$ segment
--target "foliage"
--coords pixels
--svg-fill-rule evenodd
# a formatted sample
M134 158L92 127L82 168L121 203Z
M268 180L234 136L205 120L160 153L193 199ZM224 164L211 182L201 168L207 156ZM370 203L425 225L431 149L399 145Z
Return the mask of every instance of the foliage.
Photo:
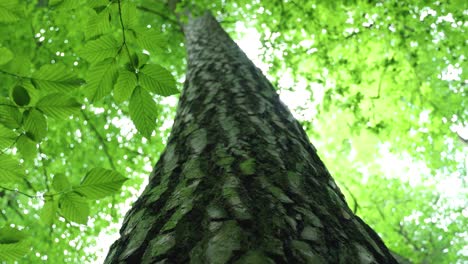
M182 2L179 8L197 6L197 10L210 9L234 38L242 40L242 27L255 28L260 45L260 64L284 100L288 102L356 212L380 234L391 249L416 262L461 263L467 260L466 209L466 149L454 131L457 127L468 127L466 76L466 1L313 1L298 0L244 1L197 0ZM174 112L173 97L163 98L177 93L185 65L182 33L176 18L162 1L136 0L101 0L83 1L61 0L0 0L0 201L2 205L0 224L0 260L36 263L41 259L53 263L93 263L102 252L94 251L105 231L115 233L123 214L137 195L164 146ZM255 162L247 159L241 167L247 175ZM287 97L295 93L294 101Z

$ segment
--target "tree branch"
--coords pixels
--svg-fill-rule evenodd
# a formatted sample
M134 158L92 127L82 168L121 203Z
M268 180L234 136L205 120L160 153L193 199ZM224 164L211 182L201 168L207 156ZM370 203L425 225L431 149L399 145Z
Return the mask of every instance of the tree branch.
M152 9L142 6L137 6L137 10L138 9L145 12L154 14L163 18L169 22L176 25L180 28L179 22L176 20L168 16L167 15Z
M404 228L403 224L399 223L399 228L395 231L402 236L407 243L413 247L413 249L419 252L424 252L422 249L422 247L418 245L409 237L408 233Z
M355 196L354 195L351 191L345 184L341 183L340 182L340 186L344 188L350 195L351 199L352 199L354 204L353 207L353 212L355 215L360 207Z
M0 68L0 73L7 75L13 76L14 77L19 78L32 79L29 77L23 76L15 74L16 73L11 73L4 70L1 70Z
M24 192L20 191L16 189L13 189L2 186L0 186L1 189L8 191L13 192L26 196L30 198L40 198L40 196L31 195Z
M131 64L133 69L137 69L137 65L134 65L134 62L132 58L126 41L125 28L123 21L122 14L121 2L122 1L118 0L118 5L119 19L122 31L122 45L120 49L119 50L119 54L124 46L125 47L130 63Z
M95 125L92 123L90 119L87 115L83 109L81 111L84 118L87 122L92 131L96 134L96 136L100 143L103 147L103 150L108 160L110 166L113 170L117 171L115 164L114 165L113 159L110 153L106 142L104 138L99 132Z
M41 159L42 166L41 166L43 171L45 183L46 189L49 193L50 189L49 184L49 179L48 174L45 163L45 158L41 155L43 154L45 155L42 150L41 146L39 144L40 161Z

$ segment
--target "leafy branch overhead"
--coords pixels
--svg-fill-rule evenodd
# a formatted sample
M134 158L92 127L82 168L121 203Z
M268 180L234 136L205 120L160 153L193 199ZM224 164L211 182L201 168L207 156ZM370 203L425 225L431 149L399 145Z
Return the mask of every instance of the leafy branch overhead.
M90 211L88 201L99 199L116 194L119 192L123 184L127 179L117 172L110 170L99 168L94 168L88 172L79 185L72 185L64 174L59 174L55 175L52 181L52 186L55 192L50 192L44 195L45 202L43 215L42 219L44 223L48 224L52 223L57 212L67 220L81 224L86 224Z
M159 65L142 61L145 53L161 51L161 45L164 41L160 34L153 29L144 29L137 23L138 11L135 5L127 1L122 2L118 1L116 3L94 6L96 17L92 16L89 21L93 23L94 32L90 35L96 39L89 40L78 50L78 54L88 61L91 65L86 78L87 84L85 88L85 93L91 101L96 101L113 92L115 100L119 103L128 100L137 86L141 86L153 95L167 96L178 93L175 80L171 73ZM142 113L133 111L136 108L129 106L130 116L139 132L146 137L149 138L154 130L157 112L148 113L153 119L141 116ZM120 31L117 37L108 26L107 22L116 24L120 24ZM106 23L95 20L103 14L107 18ZM148 110L156 109L156 103L152 101L153 107L148 108Z
M42 66L31 75L25 75L23 71L15 70L14 53L7 47L0 47L1 58L0 65L5 65L4 69L0 68L0 72L18 80L16 85L11 86L11 96L18 109L27 109L28 104L32 101L38 101L37 108L46 115L53 118L61 118L77 112L71 108L77 107L76 93L76 89L81 87L84 94L90 101L95 102L113 93L118 103L128 100L136 86L142 86L153 95L161 95L166 96L178 93L175 80L169 72L159 65L144 62L144 52L157 52L162 50L161 46L165 43L162 35L153 29L145 28L138 24L138 13L136 6L127 1L120 2L94 1L87 6L83 6L73 1L50 1L50 5L56 8L58 13L79 7L90 8L92 14L88 18L88 26L85 30L86 41L82 47L77 49L77 54L90 63L86 76L85 81L79 78L62 63L47 64ZM151 114L154 118L150 120L133 111L130 115L138 130L148 138L152 134L147 132L149 127L154 132L156 112ZM4 111L12 112L11 116L17 113L16 109L8 109L5 105ZM58 93L73 93L67 100ZM122 84L132 78L136 78L137 82ZM141 120L145 120L144 125L145 129L141 130ZM50 102L61 97L61 101L56 103ZM13 126L12 121L5 120L9 126ZM134 74L131 78L125 69ZM49 93L57 93L53 96ZM14 4L7 7L12 8Z
M86 15L87 25L80 30L81 39L75 38L73 53L80 64L72 65L64 60L45 60L32 63L40 53L42 44L31 39L24 40L24 46L16 47L14 42L1 40L0 45L0 76L6 80L0 89L7 89L8 93L0 90L0 196L3 190L14 191L31 199L42 199L41 219L44 224L51 226L58 214L69 221L81 224L86 224L92 208L89 204L89 200L95 200L118 194L127 178L116 171L99 168L90 169L79 185L73 185L67 175L48 170L49 158L44 150L50 145L49 130L59 122L75 122L85 108L90 109L90 103L99 104L101 100L114 99L129 115L138 131L145 137L149 139L156 127L156 121L159 115L157 104L153 97L157 95L166 96L178 93L175 80L171 73L161 66L148 61L148 54L162 51L166 43L160 32L139 23L140 10L130 1L109 1L105 0L87 1L51 0L47 12L57 22L64 13L82 10ZM8 30L13 29L25 21L36 17L28 17L27 13L41 7L42 2L36 6L15 0L0 1L0 24ZM0 261L17 259L26 253L22 236L17 244L3 241L0 231ZM44 178L40 187L31 185L29 177L37 171L41 171ZM32 188L37 195L30 195L18 189ZM29 166L34 165L37 169L32 172Z
M92 200L101 199L118 193L124 182L129 180L116 171L99 168L94 168L87 173L79 185L72 185L64 174L57 174L53 177L52 186L54 192L48 192L43 195L45 204L43 208L45 212L44 223L51 224L56 215L49 212L58 212L68 220L81 224L86 224L87 219L89 212L88 200ZM24 173L24 168L15 160L6 155L0 155L0 181L4 183L9 182L19 182ZM58 204L52 202L58 200Z

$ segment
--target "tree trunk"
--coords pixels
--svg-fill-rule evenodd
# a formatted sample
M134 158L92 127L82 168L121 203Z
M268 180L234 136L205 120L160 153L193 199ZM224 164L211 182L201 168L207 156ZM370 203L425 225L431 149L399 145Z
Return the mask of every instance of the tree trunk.
M209 13L192 20L184 27L188 56L187 79L180 100L172 132L165 151L153 170L147 187L126 216L120 232L121 236L111 247L105 263L277 263L397 263L376 233L349 210L343 196L299 124L281 101L270 83L223 30Z

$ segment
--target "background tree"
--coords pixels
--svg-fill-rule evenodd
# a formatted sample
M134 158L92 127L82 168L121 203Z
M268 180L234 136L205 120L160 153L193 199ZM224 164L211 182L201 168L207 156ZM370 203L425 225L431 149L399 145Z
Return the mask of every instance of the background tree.
M260 35L251 35L261 42L261 67L300 121L347 197L351 207L382 236L389 247L417 262L462 263L466 258L464 247L466 219L466 201L465 197L466 151L454 132L466 126L466 55L464 13L467 8L464 1L428 3L420 1L267 1L258 2L246 1L196 1L197 5L212 11L231 35L242 42L241 32L249 32L243 28L255 28ZM16 258L27 251L25 262L36 262L41 258L53 262L94 262L96 257L96 236L109 226L114 233L122 214L133 200L167 140L167 129L173 116L173 101L154 96L155 104L148 107L150 116L142 116L132 110L129 92L120 88L130 86L133 78L125 70L157 63L168 69L181 81L184 66L183 34L163 1L20 1L0 1L0 71L2 100L0 107L0 143L2 150L0 168L3 226L13 227L28 235L26 239L9 229L2 229L1 249ZM110 178L118 185L125 179L108 170L117 171L129 178L120 193L116 188L91 206L88 219L80 213L75 220L61 209L58 216L53 211L61 196L61 204L87 204L71 192L71 187L59 179L67 178L76 193L82 178L94 168L106 168L104 180ZM142 74L150 94L167 94L175 91L170 77L159 66L149 66ZM287 96L296 93L296 105ZM74 221L87 221L87 225L76 225ZM31 248L23 243L34 245L32 251L21 250ZM136 135L132 122L141 134ZM149 131L153 131L148 145L148 138ZM388 166L388 161L399 166Z

